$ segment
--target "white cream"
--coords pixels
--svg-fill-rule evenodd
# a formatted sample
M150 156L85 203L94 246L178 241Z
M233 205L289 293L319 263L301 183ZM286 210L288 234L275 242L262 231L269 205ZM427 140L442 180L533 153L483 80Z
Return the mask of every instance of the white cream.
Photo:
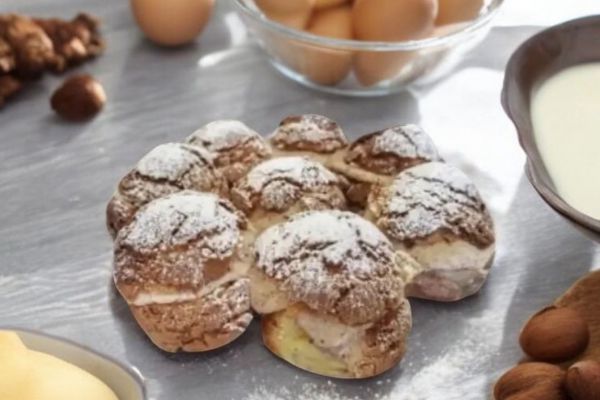
M545 165L561 197L574 208L592 217L600 219L600 63L591 63L576 66L566 69L549 78L532 95L531 110L535 139Z
M351 363L355 360L360 357L361 351L360 346L366 331L371 325L351 326L343 324L332 317L321 315L308 311L301 311L296 318L296 322L306 333L313 340L315 345L330 352L334 355L345 359Z
M237 270L233 269L232 271L225 274L221 277L209 283L196 292L190 291L183 291L175 293L143 292L139 293L136 298L129 303L135 306L144 306L154 304L170 304L196 300L214 291L216 288L241 278L245 275Z

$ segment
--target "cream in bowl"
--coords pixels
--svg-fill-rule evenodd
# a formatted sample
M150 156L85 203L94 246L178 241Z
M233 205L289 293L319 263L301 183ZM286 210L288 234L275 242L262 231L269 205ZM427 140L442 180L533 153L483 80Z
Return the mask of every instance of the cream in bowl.
M0 399L7 400L145 400L145 394L142 379L137 372L75 344L43 334L20 330L0 330Z
M516 127L520 143L527 156L526 173L534 188L551 207L595 240L600 241L600 209L598 205L600 185L596 176L600 163L597 159L599 140L595 130L600 129L600 119L597 115L600 102L600 95L593 93L599 89L597 66L600 61L600 16L596 15L573 20L545 29L525 41L512 55L507 65L502 93L502 104L505 111Z
M572 207L589 216L600 220L600 62L577 65L567 68L553 75L539 85L534 91L531 98L531 114L534 136L542 159L559 195Z

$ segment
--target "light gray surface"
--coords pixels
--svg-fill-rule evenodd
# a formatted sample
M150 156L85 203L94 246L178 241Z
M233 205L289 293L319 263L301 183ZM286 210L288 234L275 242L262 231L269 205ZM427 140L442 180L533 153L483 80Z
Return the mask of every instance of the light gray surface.
M81 9L102 16L109 45L105 56L80 68L95 74L104 85L109 97L107 108L95 121L80 125L63 124L49 112L48 97L61 78L45 77L0 113L0 324L36 328L75 340L137 366L147 378L151 399L369 399L385 396L399 400L485 399L498 375L521 357L515 337L529 315L555 298L594 265L598 248L556 215L536 196L523 174L523 158L512 127L501 111L499 99L504 64L514 47L542 26L599 9L594 0L563 1L559 0L510 0L487 39L448 77L432 85L386 98L360 100L322 95L300 87L276 74L251 42L247 42L226 0L219 0L219 11L200 40L192 46L174 50L158 49L143 39L135 28L125 0L1 0L0 10L69 17ZM180 140L203 123L220 118L238 118L266 134L288 113L318 112L336 118L352 136L401 122L419 122L434 138L446 159L464 169L477 183L494 212L499 236L498 257L489 280L481 294L453 305L414 301L414 326L409 351L401 366L378 378L359 382L330 381L305 373L274 359L261 345L257 323L239 340L225 349L202 355L167 355L154 348L139 329L110 284L111 242L104 227L104 207L117 182L140 156L160 142Z

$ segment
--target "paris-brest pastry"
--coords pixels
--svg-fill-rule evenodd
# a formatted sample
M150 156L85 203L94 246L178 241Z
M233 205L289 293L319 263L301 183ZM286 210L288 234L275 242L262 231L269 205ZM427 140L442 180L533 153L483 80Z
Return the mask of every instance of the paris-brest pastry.
M262 315L262 331L265 345L278 356L298 367L327 376L345 378L363 378L380 374L398 363L406 349L406 340L411 328L410 306L404 296L402 275L394 260L393 248L388 239L372 224L354 213L336 210L308 211L295 215L285 222L267 229L258 238L255 245L256 259L250 271L252 304L255 311Z
M145 155L127 175L121 180L115 193L107 205L107 225L113 237L124 226L130 222L138 209L152 200L186 189L207 192L214 192L222 196L226 196L228 191L227 183L224 177L217 169L210 154L203 149L179 143L167 143L158 146Z
M194 132L186 139L186 143L203 148L211 155L216 166L232 184L247 173L253 166L270 157L271 149L264 139L255 131L251 129L242 122L234 120L219 120L207 124Z
M399 125L360 137L350 144L338 123L317 114L286 117L266 140L239 121L213 121L192 134L184 144L169 143L153 150L123 179L108 208L108 224L115 237L115 284L142 328L157 346L168 351L204 351L228 344L244 332L252 318L252 309L260 316L263 342L272 352L293 365L328 377L363 378L377 375L395 366L405 354L412 316L407 296L440 301L457 301L480 290L487 277L494 255L495 239L492 217L474 184L459 170L443 161L430 137L416 125Z
M127 303L135 319L153 342L164 351L207 351L227 344L243 333L251 321L249 280L245 274L250 261L246 244L247 220L227 201L214 194L189 191L181 191L153 201L139 209L132 222L120 230L115 241L114 262L114 279L116 287Z

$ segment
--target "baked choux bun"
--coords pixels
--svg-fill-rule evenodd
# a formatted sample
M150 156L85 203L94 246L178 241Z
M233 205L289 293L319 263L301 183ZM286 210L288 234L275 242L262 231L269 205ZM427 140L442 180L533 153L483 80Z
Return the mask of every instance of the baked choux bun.
M260 232L268 227L283 221L291 215L303 211L325 209L346 209L346 201L343 191L343 183L337 175L330 171L321 164L306 157L293 156L275 158L266 161L256 166L232 188L230 194L232 202L247 215L253 227Z
M486 280L495 253L495 236L492 218L477 189L465 174L453 166L438 161L413 167L398 174L391 185L375 188L369 197L365 216L386 234L400 251L397 255L404 265L407 296L442 301L455 301L476 293ZM410 257L414 259L411 264Z
M187 143L195 146L202 147L212 155L214 163L217 167L223 173L231 184L247 173L253 166L270 157L271 153L270 147L260 135L240 121L232 120L220 120L209 123L196 131L186 139Z
M348 142L343 131L339 125L333 120L323 116L314 114L306 114L302 115L289 116L282 120L277 128L270 137L270 141L274 148L276 155L295 155L308 156L321 162L326 165L332 154L346 147Z
M111 235L115 236L120 229L131 221L136 211L142 206L153 200L185 189L217 193L222 196L226 196L228 192L227 182L222 174L218 171L213 162L211 155L202 149L179 143L167 143L158 146L145 155L137 164L120 182L117 190L109 202L107 209L107 225Z
M395 263L393 247L388 239L372 224L354 213L336 210L304 212L291 217L289 221L270 227L258 237L255 244L256 260L250 271L252 307L262 316L262 330L264 343L272 352L297 367L322 375L341 378L364 378L377 375L396 365L404 355L407 337L411 328L411 315L409 303L405 300L401 272Z
M351 202L364 206L372 184L389 184L398 173L408 168L422 163L441 160L437 150L432 140L419 126L412 124L407 125L399 125L362 136L351 144L345 154L343 160L338 159L332 164L331 168L347 177L351 183L347 194Z
M132 222L120 231L115 242L114 267L114 280L118 290L127 302L136 320L153 342L160 348L169 352L180 350L194 352L211 350L228 344L243 333L251 321L249 279L245 276L251 260L247 248L253 237L247 228L247 220L230 203L214 194L189 191L182 191L151 202L137 212Z

